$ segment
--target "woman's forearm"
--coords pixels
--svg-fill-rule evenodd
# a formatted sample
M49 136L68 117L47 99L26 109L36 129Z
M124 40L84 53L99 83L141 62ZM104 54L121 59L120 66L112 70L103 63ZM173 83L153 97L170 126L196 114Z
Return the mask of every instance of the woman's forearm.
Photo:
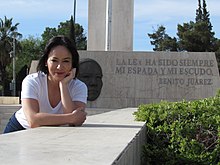
M33 115L29 118L29 120L28 121L30 125L31 129L32 128L43 126L56 126L63 125L67 124L74 123L73 119L71 122L72 115L71 113L67 114L57 114L41 113L37 113Z
M38 113L32 114L29 118L28 122L29 122L31 128L42 126L55 126L64 125L66 124L79 126L83 124L85 122L87 113L83 110L77 109L71 113L63 114L54 114L42 113Z
M61 100L63 108L63 112L66 113L70 113L77 107L74 107L74 103L71 98L68 88L67 84L60 83L60 86Z

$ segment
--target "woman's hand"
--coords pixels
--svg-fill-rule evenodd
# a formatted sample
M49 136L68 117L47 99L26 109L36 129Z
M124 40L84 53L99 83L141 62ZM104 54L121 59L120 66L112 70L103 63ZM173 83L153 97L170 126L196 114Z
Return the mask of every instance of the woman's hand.
M70 71L62 81L61 79L61 83L67 84L67 83L75 77L76 72L76 68L71 69Z
M78 108L72 112L72 119L71 117L70 125L79 126L80 126L85 122L87 113L85 111L83 107L80 107Z
M83 107L85 109L86 104L82 102L78 101L73 101L71 97L71 94L70 93L71 89L68 89L68 84L75 76L76 70L75 68L73 69L69 72L69 76L68 74L64 79L59 82L60 93L62 106L63 110L63 113L68 114L68 113L72 113L75 110L80 107Z

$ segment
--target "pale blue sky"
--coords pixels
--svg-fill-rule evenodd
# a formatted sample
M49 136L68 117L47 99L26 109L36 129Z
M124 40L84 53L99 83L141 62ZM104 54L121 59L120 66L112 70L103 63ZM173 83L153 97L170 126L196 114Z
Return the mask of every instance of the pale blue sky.
M152 47L150 43L150 40L147 34L149 33L153 33L153 29L157 29L157 25L162 25L166 27L167 34L168 34L172 37L176 36L177 28L177 24L182 24L190 21L194 21L196 9L198 8L198 0L134 0L134 38L133 51L152 51ZM40 37L46 27L57 27L60 22L64 22L70 19L70 16L73 10L73 0L0 0L0 18L4 18L5 15L8 18L13 18L13 23L19 22L20 24L18 27L19 32L23 34L23 37L27 37L29 35ZM215 37L220 38L220 11L218 8L220 5L220 0L206 0L207 8L210 13L211 22L213 26L213 30L215 33ZM77 0L77 7L76 22L82 25L85 31L86 36L87 35L88 15L88 0Z

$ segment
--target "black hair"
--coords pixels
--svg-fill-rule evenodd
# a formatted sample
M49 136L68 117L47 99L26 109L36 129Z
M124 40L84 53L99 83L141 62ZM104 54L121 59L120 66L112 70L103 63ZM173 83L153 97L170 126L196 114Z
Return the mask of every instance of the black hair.
M53 37L50 39L45 47L44 53L41 57L38 63L37 67L37 71L40 71L45 73L46 75L49 72L47 66L45 66L47 61L48 57L49 54L52 49L53 48L57 46L63 46L67 48L70 52L72 56L72 68L76 68L76 72L75 77L77 77L79 68L79 55L77 51L77 50L74 45L68 37L62 35L58 35L58 36Z

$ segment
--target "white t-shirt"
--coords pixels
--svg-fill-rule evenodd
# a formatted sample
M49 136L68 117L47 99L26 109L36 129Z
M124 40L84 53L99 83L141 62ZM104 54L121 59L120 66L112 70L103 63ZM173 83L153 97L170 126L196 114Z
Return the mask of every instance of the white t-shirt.
M37 72L39 73L34 73L26 76L22 83L21 99L26 98L30 98L35 99L38 101L39 105L39 111L41 112L55 114L62 114L63 112L62 110L61 101L59 102L57 106L53 108L49 102L48 96L47 75L41 72ZM74 79L69 82L68 87L72 101L80 101L86 103L87 103L87 93L88 95L87 87L83 82L77 79ZM22 106L21 109L17 111L15 115L19 123L25 128L29 128L29 125L23 111Z

